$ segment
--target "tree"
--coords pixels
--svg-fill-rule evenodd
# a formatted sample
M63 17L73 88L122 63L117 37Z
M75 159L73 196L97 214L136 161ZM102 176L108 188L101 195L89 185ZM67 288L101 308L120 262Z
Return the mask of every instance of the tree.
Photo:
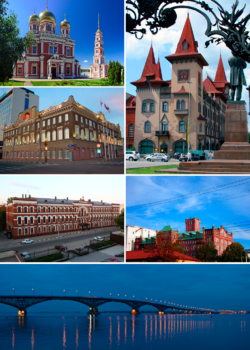
M113 62L109 61L108 73L108 77L109 85L113 85L114 81L113 70L112 63Z
M114 85L120 85L121 81L121 66L119 62L117 61L115 64L115 72Z
M224 251L221 257L223 262L241 262L246 261L246 253L243 246L240 243L236 242L228 246Z
M9 15L7 11L7 6L9 3L5 0L0 0L0 81L3 85L4 82L9 80L13 75L13 71L17 61L22 59L24 51L28 50L30 46L34 43L33 34L29 32L24 38L20 37L20 30L18 27L17 15L11 11Z
M119 227L124 230L124 210L122 210L119 216L114 219L114 220L118 227Z
M0 209L0 229L4 229L6 225L6 210L5 206L1 206Z
M124 66L122 66L122 74L121 81L123 85L124 83Z
M210 243L204 243L199 247L195 247L196 254L196 258L203 262L214 262L218 260L217 251L214 244Z
M13 202L14 197L9 197L7 200L7 204L9 204Z
M179 243L175 243L171 241L171 239L167 237L167 238L162 235L158 234L156 244L150 244L146 250L145 248L145 252L149 253L149 256L148 261L155 262L176 262L177 258L177 253L182 253L182 248Z

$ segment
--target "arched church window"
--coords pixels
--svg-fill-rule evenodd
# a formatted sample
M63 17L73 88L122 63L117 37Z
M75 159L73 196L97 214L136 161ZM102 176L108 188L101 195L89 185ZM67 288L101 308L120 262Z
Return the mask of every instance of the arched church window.
M155 111L154 104L155 103L150 103L150 112L154 112Z
M148 120L146 123L145 121L145 132L151 132L151 124Z
M185 101L183 99L181 102L181 109L185 109Z
M177 100L176 109L180 109L181 107L181 105L180 100Z

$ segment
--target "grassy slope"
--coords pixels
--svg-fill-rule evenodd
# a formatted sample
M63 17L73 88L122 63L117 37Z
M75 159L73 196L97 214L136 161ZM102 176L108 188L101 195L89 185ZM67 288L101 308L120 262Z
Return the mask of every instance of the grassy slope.
M7 82L3 85L4 84L0 83L0 86L24 86L24 82L16 81L10 81L8 82Z
M176 168L179 166L177 165L167 165L165 166L159 166L146 168L128 169L126 171L127 174L157 174L153 171L158 170L167 169Z

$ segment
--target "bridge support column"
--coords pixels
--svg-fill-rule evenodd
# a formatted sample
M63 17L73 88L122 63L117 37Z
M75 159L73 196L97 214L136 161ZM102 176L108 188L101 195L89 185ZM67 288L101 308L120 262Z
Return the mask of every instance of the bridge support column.
M26 310L18 310L18 316L26 316L27 312Z
M86 314L93 316L98 316L100 314L98 310L98 308L92 307L90 307L89 312Z
M133 308L131 312L132 315L139 315L140 313L139 309L137 309Z

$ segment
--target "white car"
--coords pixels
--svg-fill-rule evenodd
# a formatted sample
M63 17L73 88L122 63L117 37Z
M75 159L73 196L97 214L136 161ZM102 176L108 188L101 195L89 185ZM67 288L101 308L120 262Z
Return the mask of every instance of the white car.
M100 241L103 241L102 237L98 236L97 235L97 239Z
M137 159L140 159L140 154L141 153L137 152L136 151Z
M21 242L24 244L34 243L34 241L29 239L25 239Z
M137 161L138 159L137 152L135 151L126 151L126 160L133 161Z
M163 162L168 162L170 160L170 156L163 153L154 153L154 154L149 156L146 158L148 162L149 161L158 161L156 160Z
M146 160L150 157L154 155L155 154L149 154L145 156L144 155L144 159L146 159Z
M24 252L20 254L25 260L30 259L30 257L28 253L26 252Z

